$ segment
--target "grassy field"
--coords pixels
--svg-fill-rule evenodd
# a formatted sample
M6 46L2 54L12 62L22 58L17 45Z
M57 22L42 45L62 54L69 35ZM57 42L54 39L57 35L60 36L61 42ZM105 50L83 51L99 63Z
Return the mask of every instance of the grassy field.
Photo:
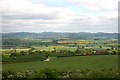
M110 68L114 68L117 69L118 65L118 56L116 55L95 55L91 56L80 56L64 57L58 58L54 57L56 58L51 58L51 60L47 62L42 61L40 60L28 62L11 63L7 63L3 62L2 69L5 70L13 70L18 71L16 70L20 71L23 70L21 71L26 70L38 70L44 68L49 68L47 67L54 68L60 70L73 70L88 69L93 69L98 70ZM34 55L33 57L35 58Z
M54 49L55 47L56 49L57 50L67 50L74 51L78 48L77 47L73 47L65 46L47 46L49 47L43 46L31 46L37 49L38 50L44 51L43 50L49 51L53 51ZM86 49L91 49L89 48L93 49L102 50L108 49L111 49L111 47L104 47L100 48L100 46L95 46L93 47L83 47Z
M43 46L32 46L32 47L37 49L38 50L44 51L43 50L49 51L53 51L54 49L55 47L56 49L57 50L67 50L74 51L78 48L77 47L73 47L63 46L47 46L49 47Z
M16 50L17 52L24 51L28 51L30 48L26 49L1 49L0 51L4 52L5 51L9 51Z

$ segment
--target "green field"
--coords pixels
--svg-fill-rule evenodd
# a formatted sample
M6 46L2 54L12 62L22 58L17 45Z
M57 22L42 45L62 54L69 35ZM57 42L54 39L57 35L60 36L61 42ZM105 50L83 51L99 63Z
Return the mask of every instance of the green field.
M20 71L23 70L21 71L26 70L38 70L44 68L49 68L47 67L54 68L60 70L75 70L88 69L92 69L99 70L104 69L113 68L117 69L118 65L118 56L116 55L94 55L92 56L80 56L64 57L58 58L54 57L56 58L51 58L51 60L47 62L41 61L39 60L30 62L26 62L12 63L8 63L4 62L6 63L3 62L2 69L5 70L13 70L18 71L16 70ZM35 58L34 55L33 57Z
M30 49L29 48L27 49L1 49L0 51L4 52L5 51L9 51L16 50L18 52L22 51L26 51Z
M43 46L32 46L32 47L37 49L38 50L43 51L44 50L49 51L53 51L54 49L55 47L56 49L57 50L67 50L74 51L78 48L77 47L73 47L63 46L47 46L49 47Z

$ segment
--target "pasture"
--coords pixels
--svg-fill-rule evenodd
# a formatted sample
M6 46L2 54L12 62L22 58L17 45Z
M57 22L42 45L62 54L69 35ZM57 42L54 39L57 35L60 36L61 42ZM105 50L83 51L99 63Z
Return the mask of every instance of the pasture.
M46 62L39 60L38 59L38 57L36 58L37 57L36 56L32 56L33 59L34 57L33 61L26 62L22 62L22 59L21 62L15 63L11 63L3 62L2 69L3 67L3 71L6 70L24 71L25 70L37 70L45 68L54 68L60 70L75 70L90 69L100 70L104 69L113 68L117 69L118 67L118 56L116 55L95 55L91 56L80 56L64 57L57 58L55 57L51 58L50 61ZM36 61L35 59L37 59Z

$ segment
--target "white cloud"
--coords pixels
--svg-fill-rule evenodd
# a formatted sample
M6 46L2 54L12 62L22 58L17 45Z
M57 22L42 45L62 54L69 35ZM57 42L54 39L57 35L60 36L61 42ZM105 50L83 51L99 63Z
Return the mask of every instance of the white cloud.
M68 2L74 3L80 6L82 6L88 9L93 10L116 10L118 6L118 1L120 0L65 0Z
M13 18L20 19L50 19L65 17L69 16L69 14L73 14L75 13L71 10L67 8L54 7L50 7L46 6L45 5L40 3L38 4L33 3L28 0L5 0L0 4L2 5L5 18L9 18L12 19L10 18L15 19Z
M81 11L76 11L68 7L64 7L48 6L44 3L43 3L44 1L36 4L33 0L31 3L31 0L3 0L1 4L0 2L0 7L2 7L2 11L0 10L3 14L3 32L7 32L22 31L38 32L45 31L69 31L73 32L86 31L99 32L99 30L101 30L109 32L117 32L117 3L118 0L66 0L67 3L76 4L74 5L80 6L86 8L88 12L85 13L84 13ZM94 13L94 11L100 11L102 12L98 14ZM89 11L93 11L94 14L90 14ZM109 29L106 29L107 28Z

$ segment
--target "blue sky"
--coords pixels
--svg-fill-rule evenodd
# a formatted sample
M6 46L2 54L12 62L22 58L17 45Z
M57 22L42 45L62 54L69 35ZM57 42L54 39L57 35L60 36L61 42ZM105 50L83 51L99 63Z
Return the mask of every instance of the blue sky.
M3 17L3 26L2 32L42 32L46 31L53 32L111 32L113 33L118 31L117 18L117 12L118 0L3 0L1 4L0 2L0 6L3 8L0 12L4 12Z

